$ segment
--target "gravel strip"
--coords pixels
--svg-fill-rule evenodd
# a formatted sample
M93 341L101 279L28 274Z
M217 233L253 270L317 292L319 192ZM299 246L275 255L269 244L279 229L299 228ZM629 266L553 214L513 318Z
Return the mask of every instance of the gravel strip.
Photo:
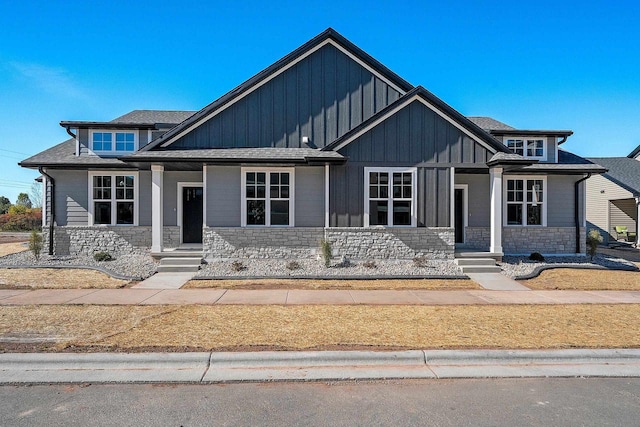
M575 268L600 268L638 271L638 267L633 263L624 259L603 255L596 255L592 260L587 256L546 256L544 262L529 261L528 257L516 256L504 256L502 262L497 264L503 269L502 273L516 280L532 278L536 276L541 271L545 269L552 268L568 267Z
M111 275L121 278L140 280L149 277L155 273L157 264L148 253L136 253L119 256L111 261L95 261L91 256L57 256L41 255L38 262L30 251L25 251L0 257L0 268L5 267L21 268L38 267L68 267L93 268Z
M411 277L446 278L466 278L461 269L452 261L432 260L426 261L424 267L417 267L412 260L374 260L374 267L365 267L366 262L352 261L348 264L334 263L329 267L325 267L322 261L316 260L264 259L251 259L249 260L214 260L203 266L193 279L218 278L254 278L258 277L271 278L369 278ZM234 270L234 262L240 263ZM296 268L286 268L293 267L293 263L297 263Z

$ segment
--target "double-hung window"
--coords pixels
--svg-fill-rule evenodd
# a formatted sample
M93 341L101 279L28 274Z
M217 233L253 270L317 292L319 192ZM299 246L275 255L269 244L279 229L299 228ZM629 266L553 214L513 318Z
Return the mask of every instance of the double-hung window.
M505 213L506 225L513 226L535 226L546 225L546 177L533 178L507 178L506 181Z
M415 226L417 221L415 213L416 201L416 169L394 168L365 168L365 226Z
M545 158L545 140L542 138L508 138L505 142L508 147L516 154L520 155L526 158L541 159Z
M292 168L264 169L258 169L242 168L242 226L293 226L293 192L294 188L293 184L294 174Z
M102 154L114 154L132 152L136 150L136 137L135 132L129 131L95 131L91 133L91 147L94 152Z
M90 209L91 225L133 225L137 224L137 208L136 204L137 188L137 173L116 173L110 174L99 172L89 172L89 179Z

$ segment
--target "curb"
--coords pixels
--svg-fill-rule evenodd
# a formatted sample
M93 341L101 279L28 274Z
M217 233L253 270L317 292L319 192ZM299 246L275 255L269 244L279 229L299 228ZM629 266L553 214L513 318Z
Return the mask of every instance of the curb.
M83 354L61 353L0 354L0 384L99 383L215 383L281 381L317 381L407 379L481 378L584 377L640 377L640 349L573 349L569 350L417 350L386 352L358 351L259 352L181 353L95 353Z
M556 265L547 265L535 267L532 272L524 275L514 277L513 280L526 280L534 278L540 275L542 271L553 269L561 269L565 268L576 269L607 270L616 271L631 271L635 272L640 271L640 268L631 265L627 266L611 267L606 267L598 265L569 264Z

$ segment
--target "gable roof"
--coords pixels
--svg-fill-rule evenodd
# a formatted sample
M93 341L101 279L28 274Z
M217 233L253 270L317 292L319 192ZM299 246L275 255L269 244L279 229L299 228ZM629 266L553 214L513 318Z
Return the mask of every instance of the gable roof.
M196 111L164 110L134 110L110 121L109 123L115 123L119 124L124 123L137 123L172 124L174 125L181 123L195 113Z
M640 154L640 145L638 145L631 153L626 156L629 158L635 159L638 154Z
M322 149L326 151L331 150L337 151L345 146L367 131L416 100L420 100L426 106L465 133L469 136L483 145L493 153L498 152L511 153L511 150L473 122L458 112L439 98L421 86L418 86L379 112L327 146Z
M608 172L603 175L606 178L626 189L633 193L635 195L640 195L640 161L626 157L604 157L602 158L589 158L588 160L592 161L601 165L608 169Z
M387 82L402 94L412 89L412 85L331 28L328 29L240 85L197 112L182 123L143 147L140 151L148 151L160 145L167 146L188 132L261 86L325 45L331 44L377 76Z

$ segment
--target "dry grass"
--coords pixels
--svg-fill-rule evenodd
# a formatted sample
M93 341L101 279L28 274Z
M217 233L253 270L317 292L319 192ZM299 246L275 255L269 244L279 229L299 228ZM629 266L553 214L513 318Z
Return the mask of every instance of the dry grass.
M99 288L121 288L127 285L129 282L123 280L115 279L103 273L94 270L76 269L62 269L35 268L31 269L0 269L0 288L19 288L42 289L70 289Z
M191 349L222 350L276 349L287 350L349 348L395 349L402 348L569 348L573 347L604 348L640 347L640 305L544 305L528 306L504 305L500 306L287 306L154 306L150 307L100 306L7 306L0 308L0 337L43 336L57 339L58 343L42 349L51 350L77 349L134 351L143 349L170 350ZM0 351L9 349L9 345L0 343Z
M611 270L573 269L566 269L557 269L545 270L537 277L532 279L519 281L524 285L533 289L552 290L621 290L640 290L640 272L619 271Z
M366 290L382 289L387 290L413 289L432 290L463 289L482 289L477 283L471 280L441 279L418 279L396 280L323 280L289 279L225 280L191 280L182 288L205 288L228 289L299 289L320 290L333 289Z
M28 250L28 245L23 242L12 242L10 243L4 243L0 244L0 257Z

